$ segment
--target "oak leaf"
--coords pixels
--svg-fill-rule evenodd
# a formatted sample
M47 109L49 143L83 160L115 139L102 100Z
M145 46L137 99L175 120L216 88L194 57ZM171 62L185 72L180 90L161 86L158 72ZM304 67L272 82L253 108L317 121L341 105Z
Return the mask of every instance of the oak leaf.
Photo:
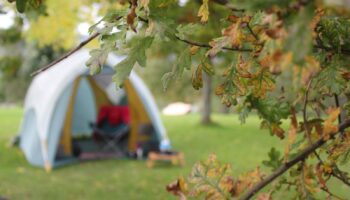
M323 128L323 136L324 140L328 140L331 136L337 132L338 132L338 126L333 124L337 119L337 118L340 113L340 109L338 108L334 109L332 109L328 110L328 114L329 114L328 118L324 121Z
M198 12L198 17L201 17L201 21L202 23L206 23L208 21L209 15L209 8L208 4L209 0L203 0L203 2Z
M185 195L188 193L187 183L186 183L184 178L182 177L179 178L179 179L174 182L167 185L166 188L167 192L173 193L172 194L180 197L180 200L185 200L187 199Z
M198 90L203 87L203 80L202 75L203 71L202 68L203 68L202 64L203 63L199 64L197 68L192 74L192 85L194 89Z
M137 17L136 12L137 4L137 0L132 0L131 3L131 7L129 12L127 16L127 23L131 29L135 32L136 32L136 29L134 25L135 18Z
M271 126L271 132L275 135L281 139L284 139L285 136L284 135L285 131L279 126L280 125L276 123L272 123Z

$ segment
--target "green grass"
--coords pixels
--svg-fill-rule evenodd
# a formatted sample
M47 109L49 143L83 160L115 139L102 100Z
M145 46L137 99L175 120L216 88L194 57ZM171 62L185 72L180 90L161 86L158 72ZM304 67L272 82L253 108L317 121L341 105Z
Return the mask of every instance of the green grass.
M232 164L234 175L253 169L265 159L270 148L274 146L278 148L282 146L277 138L270 137L267 131L260 130L257 117L250 117L245 125L240 125L237 116L214 115L213 119L217 124L209 126L199 126L199 115L192 115L181 117L164 117L164 121L174 149L185 152L186 166L182 168L163 165L151 169L147 168L144 161L126 160L110 160L82 163L59 168L47 174L43 169L34 167L28 164L20 150L8 146L8 141L18 130L23 111L19 108L0 108L0 196L6 197L10 199L73 199L125 199L129 200L140 199L175 199L165 191L165 185L174 180L180 175L187 176L196 161L206 159L210 153L215 153L220 161ZM340 183L335 181L331 184L337 188L337 192L344 197L350 198L350 194Z

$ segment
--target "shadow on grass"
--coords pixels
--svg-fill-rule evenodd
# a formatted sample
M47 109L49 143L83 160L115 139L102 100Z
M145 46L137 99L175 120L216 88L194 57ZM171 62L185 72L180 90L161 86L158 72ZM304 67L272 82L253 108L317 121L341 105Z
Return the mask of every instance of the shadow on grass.
M155 163L153 167L147 169L151 170L164 169L179 169L184 168L184 167L177 165L172 164L169 160L169 162L165 161L159 161Z

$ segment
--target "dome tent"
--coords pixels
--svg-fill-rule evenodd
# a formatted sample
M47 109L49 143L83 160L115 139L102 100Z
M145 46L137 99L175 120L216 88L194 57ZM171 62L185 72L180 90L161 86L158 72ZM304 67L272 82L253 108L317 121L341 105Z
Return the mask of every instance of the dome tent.
M36 76L29 87L25 100L24 107L24 116L19 134L20 140L20 147L23 151L27 160L33 165L45 167L46 171L60 164L55 158L59 147L63 146L64 152L71 155L72 149L72 137L80 134L91 135L93 131L89 124L96 121L98 111L100 107L107 104L112 105L118 105L125 95L130 112L130 133L128 137L128 151L135 151L141 137L138 132L141 124L148 124L152 126L153 133L149 139L158 142L160 150L165 150L170 148L170 143L159 115L159 111L149 90L135 72L132 72L129 77L124 83L124 89L116 90L112 78L114 71L111 67L122 61L124 57L119 57L114 55L110 55L107 60L106 65L100 74L93 76L89 76L89 70L84 63L89 59L89 53L85 50L80 50L49 69Z

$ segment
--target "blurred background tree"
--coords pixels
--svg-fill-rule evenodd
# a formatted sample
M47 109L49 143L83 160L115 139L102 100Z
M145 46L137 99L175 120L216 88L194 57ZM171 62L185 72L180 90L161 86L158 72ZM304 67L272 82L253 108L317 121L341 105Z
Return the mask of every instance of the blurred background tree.
M0 101L5 102L22 102L28 85L31 79L28 75L32 71L47 64L56 58L65 51L73 47L88 36L88 28L98 20L104 13L122 8L127 6L127 1L121 1L118 4L113 1L105 0L98 3L90 0L82 0L73 2L66 0L59 1L47 0L39 9L39 13L29 10L25 15L17 16L14 25L6 31L14 31L17 35L16 41L9 41L13 47L14 44L21 45L20 52L17 53L16 59L12 58L13 65L17 67L10 67L9 61L0 61L0 63L13 71L16 76L5 78L5 71L3 72L4 76L0 82L2 88L2 92ZM159 105L163 107L172 102L185 102L193 105L194 110L202 110L202 124L211 123L211 111L227 113L228 111L227 107L222 105L219 99L213 98L214 94L211 84L216 83L220 76L220 70L218 72L219 76L208 76L204 75L204 88L197 91L194 91L191 85L191 74L185 74L173 82L169 83L169 89L164 88L161 79L156 77L160 77L165 73L171 71L176 63L178 53L182 51L184 46L178 46L174 47L171 43L160 43L159 48L153 48L148 53L148 70L137 68L138 72L153 92ZM181 9L185 9L186 15L177 15L179 9L172 9L170 14L178 23L191 23L195 22L197 13L192 7L200 5L200 1L190 1L182 5ZM207 30L198 29L190 34L200 41L204 41L220 34L219 24L215 23L207 23ZM220 57L216 67L220 69L230 60L224 57ZM15 9L13 4L4 3L2 6L12 13ZM213 17L220 19L223 15L221 11L213 12ZM97 42L95 41L87 47L97 47ZM4 37L10 37L7 32L2 40L9 40ZM14 87L20 87L16 92L12 92ZM201 62L198 58L195 63ZM11 47L5 47L7 50Z
M17 16L13 20L13 25L8 28L4 28L0 29L0 101L8 103L19 103L23 102L26 91L30 83L31 78L28 74L42 66L47 64L58 57L62 53L62 49L59 47L54 49L52 45L40 46L34 41L27 40L22 36L27 32L23 31L24 27L23 18Z

